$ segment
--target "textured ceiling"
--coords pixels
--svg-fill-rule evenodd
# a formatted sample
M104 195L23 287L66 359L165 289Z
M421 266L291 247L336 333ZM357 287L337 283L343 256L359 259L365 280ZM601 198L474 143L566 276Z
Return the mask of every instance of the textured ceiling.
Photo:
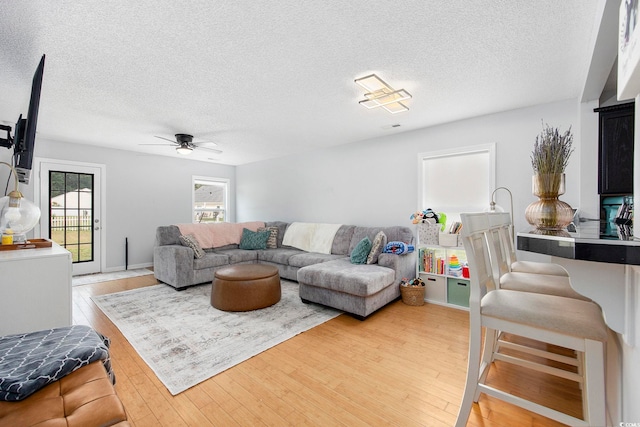
M162 143L155 135L172 138L175 133L192 133L197 141L215 141L223 155L195 151L191 158L237 165L424 127L459 119L581 96L597 28L598 0L437 1L433 0L228 1L120 0L78 1L3 0L0 33L0 123L13 124L20 113L26 113L32 76L42 52L47 55L38 126L41 138L173 156L179 156L171 146L140 145ZM382 110L367 110L357 104L364 95L353 79L374 72L396 88L404 88L412 94L408 111L394 116Z

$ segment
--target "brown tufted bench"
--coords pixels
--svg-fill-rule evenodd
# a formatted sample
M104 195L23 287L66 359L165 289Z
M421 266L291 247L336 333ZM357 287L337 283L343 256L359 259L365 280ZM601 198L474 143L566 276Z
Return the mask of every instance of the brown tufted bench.
M239 264L227 267L215 271L211 294L211 305L218 309L226 311L248 311L268 307L280 301L281 295L280 279L277 268L273 266L260 264Z
M104 367L102 361L95 361L50 384L23 400L16 402L0 402L0 427L30 426L39 425L76 427L109 426L128 427L127 417L123 405L119 399Z

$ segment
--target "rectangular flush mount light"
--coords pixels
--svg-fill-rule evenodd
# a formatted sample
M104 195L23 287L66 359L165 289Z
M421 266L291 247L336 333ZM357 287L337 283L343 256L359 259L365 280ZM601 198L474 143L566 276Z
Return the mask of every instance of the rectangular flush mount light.
M407 106L401 102L412 97L407 91L403 89L395 90L376 75L372 74L361 78L355 79L355 82L366 90L365 99L359 102L362 105L369 109L374 108L381 107L393 114L410 110Z

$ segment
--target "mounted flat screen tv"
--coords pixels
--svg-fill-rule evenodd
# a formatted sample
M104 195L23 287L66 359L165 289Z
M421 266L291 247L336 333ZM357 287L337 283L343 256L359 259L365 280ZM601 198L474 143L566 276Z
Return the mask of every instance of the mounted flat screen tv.
M23 119L21 115L16 124L14 136L14 152L15 168L20 182L28 184L30 178L35 144L35 140L40 98L45 59L45 55L43 55L33 77L31 94L27 118Z

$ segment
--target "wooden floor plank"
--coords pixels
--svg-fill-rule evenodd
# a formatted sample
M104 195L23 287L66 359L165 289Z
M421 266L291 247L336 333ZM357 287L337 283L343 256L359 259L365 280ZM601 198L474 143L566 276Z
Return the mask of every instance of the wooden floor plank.
M344 314L305 332L173 397L121 333L93 302L92 296L129 290L158 284L152 274L133 278L73 287L73 323L90 325L111 339L111 355L117 380L116 388L133 426L253 426L284 425L307 426L450 426L455 422L464 387L468 346L468 312L436 305L408 306L397 300L362 322ZM580 390L574 382L556 379L536 372L525 372L497 362L490 372L489 380L543 403L552 403L557 410L580 416L581 408ZM556 427L562 425L482 394L472 411L468 426L509 427L516 426Z

